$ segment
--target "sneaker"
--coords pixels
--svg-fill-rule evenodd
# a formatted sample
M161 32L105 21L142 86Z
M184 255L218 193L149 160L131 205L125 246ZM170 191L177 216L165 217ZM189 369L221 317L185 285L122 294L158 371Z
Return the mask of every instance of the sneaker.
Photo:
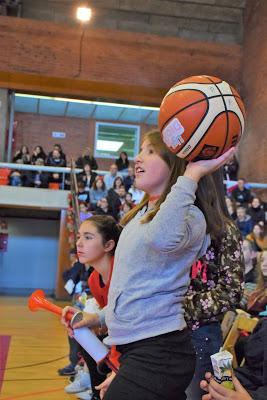
M64 390L65 390L66 393L76 393L83 392L88 389L91 388L91 384L90 377L89 373L81 369L82 370L78 370L78 371L73 382L66 386Z
M76 373L75 367L71 364L70 364L65 367L61 369L57 369L59 370L57 371L59 375L64 376L68 376L75 375Z
M92 396L94 396L91 390L86 390L88 391L84 391L78 394L77 393L77 398L83 400L91 400L95 397Z

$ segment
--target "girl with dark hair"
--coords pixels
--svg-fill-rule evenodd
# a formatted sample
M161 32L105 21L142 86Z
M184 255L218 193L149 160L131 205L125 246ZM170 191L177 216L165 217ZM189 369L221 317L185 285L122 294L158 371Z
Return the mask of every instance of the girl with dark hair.
M212 370L210 356L218 352L223 343L220 324L225 313L238 307L243 293L245 268L242 249L242 239L238 229L230 217L225 202L223 180L221 171L217 171L209 177L210 181L205 190L210 202L211 209L207 211L215 222L210 228L211 244L208 248L206 254L194 262L190 273L191 281L184 302L186 321L191 331L191 338L197 355L195 373L192 381L187 391L188 399L193 400L199 400L204 393L200 388L200 382L205 376L205 372Z
M105 183L102 177L98 176L97 176L90 191L90 198L92 206L94 209L98 206L101 199L107 196L107 192L106 188Z
M110 207L112 211L112 215L117 219L120 211L121 203L119 195L119 191L121 186L123 186L123 181L121 177L119 176L117 176L114 181L113 186L112 188L108 190L107 200L108 200L109 207Z
M24 146L21 146L20 150L17 151L14 156L12 162L17 162L17 160L22 160L22 163L25 164L30 164L30 159L29 148L27 146L23 145Z
M118 172L119 171L127 172L128 166L129 168L129 163L128 156L126 152L122 151L120 154L119 158L115 160L115 162L118 168Z
M79 262L83 264L88 264L94 269L89 278L88 283L91 293L97 302L99 307L102 308L107 304L107 298L112 272L114 260L114 254L121 230L114 219L110 216L105 216L95 215L86 220L81 224L78 232L76 245ZM82 355L87 365L90 375L93 394L91 398L88 393L81 394L82 398L89 398L93 400L99 399L99 392L95 387L105 380L105 376L98 373L96 363L82 347L81 350ZM77 382L64 389L69 393L73 393L73 388L78 387ZM103 330L99 330L99 337L101 340L105 336ZM78 312L75 308L71 307L72 312Z
M37 160L41 158L45 163L46 157L46 155L42 147L42 146L37 145L37 147L36 145L33 151L33 153L31 157L31 164L35 164Z
M121 223L124 227L116 250L114 266L109 292L107 307L98 313L84 314L84 319L74 327L88 326L92 327L106 324L108 328L108 337L103 341L108 345L115 345L121 354L120 360L121 366L115 379L104 382L101 386L105 400L154 400L158 398L162 400L186 399L185 391L193 376L195 365L195 355L184 317L183 300L188 284L190 268L194 261L205 253L210 242L209 233L217 222L206 212L213 209L205 190L210 180L205 176L222 166L233 154L233 148L217 159L186 163L168 150L162 140L159 131L152 131L145 136L140 152L135 161L136 186L146 193L142 201L122 219ZM198 206L194 205L197 197Z

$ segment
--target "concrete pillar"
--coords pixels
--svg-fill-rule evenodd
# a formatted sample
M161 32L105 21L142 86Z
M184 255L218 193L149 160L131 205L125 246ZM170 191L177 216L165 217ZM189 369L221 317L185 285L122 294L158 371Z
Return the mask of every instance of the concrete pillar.
M239 157L240 161L240 168L239 177L245 177L248 181L267 183L267 87L266 83L267 73L267 48L266 44L267 32L267 0L247 0L245 13L244 28L243 61L242 83L243 95L246 100L247 116L247 121L245 134L241 144Z
M0 161L2 162L6 161L6 155L5 153L7 136L8 118L8 90L6 89L0 89Z

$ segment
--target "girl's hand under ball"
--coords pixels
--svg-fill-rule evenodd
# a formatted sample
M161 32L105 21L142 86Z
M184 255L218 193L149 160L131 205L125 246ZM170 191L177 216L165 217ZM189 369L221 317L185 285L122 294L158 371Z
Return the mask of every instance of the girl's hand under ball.
M207 160L202 160L194 162L189 162L186 168L184 175L185 176L197 182L204 176L214 172L215 171L224 165L232 158L235 153L235 148L233 147L219 157L215 159Z

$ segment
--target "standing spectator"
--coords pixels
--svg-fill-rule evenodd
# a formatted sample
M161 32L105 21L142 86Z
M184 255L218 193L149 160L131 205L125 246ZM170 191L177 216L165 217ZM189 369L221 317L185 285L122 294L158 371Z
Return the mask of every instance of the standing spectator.
M124 184L126 191L127 192L128 192L130 188L133 184L135 177L134 172L134 168L130 166L128 168L128 174L124 179Z
M213 216L214 220L214 225L208 230L211 237L211 244L208 248L206 254L195 261L192 267L190 276L191 280L184 300L185 318L189 327L192 330L191 335L192 342L197 356L195 372L193 380L187 390L187 394L190 400L198 400L202 397L199 385L200 381L205 378L205 372L211 370L212 366L210 358L211 355L218 352L223 343L220 323L225 313L229 310L234 309L238 306L242 296L244 281L244 261L242 251L242 242L240 233L236 226L230 218L225 205L222 175L218 171L211 177L206 189L206 196L208 196L212 205L209 211Z
M85 191L89 191L93 184L97 176L97 174L96 173L92 171L90 164L86 162L83 167L83 172L78 175L77 178L78 180L83 182L85 186Z
M264 250L267 249L267 238L265 234L264 233L264 229L261 225L257 224L255 224L251 233L246 236L246 237L252 244L254 251L255 251L259 252Z
M232 199L235 200L237 206L242 205L246 206L246 205L250 203L252 199L252 196L250 190L245 187L245 179L241 178L237 181L238 187L232 191Z
M254 197L251 203L251 207L248 210L248 215L250 215L253 223L253 227L255 224L259 224L263 227L264 227L265 221L265 212L263 208L259 199L260 198Z
M55 149L49 155L47 159L46 165L47 164L48 166L61 167L65 167L66 165L66 160L61 154L59 150Z
M132 186L128 191L132 196L132 200L135 205L140 203L143 198L145 193L141 190L136 187L136 185L135 180Z
M86 147L82 154L83 155L77 158L76 163L77 168L83 168L83 167L85 164L89 164L91 168L91 170L96 170L98 169L98 165L95 158L93 156L90 148L88 147Z
M119 157L115 162L118 168L118 171L125 172L127 171L129 164L128 156L126 152L122 151L124 152L121 152Z
M46 159L46 155L42 147L38 145L34 148L33 153L31 157L31 164L36 164L37 159L43 159L44 163Z
M103 198L107 196L107 192L104 181L103 181L102 177L98 176L97 176L90 191L90 198L92 206L94 209L99 205L98 202Z
M59 144L54 144L53 146L53 150L49 153L48 157L52 157L53 151L56 150L60 153L60 157L64 159L66 163L66 156L62 149L61 145Z
M236 221L235 221L240 231L243 238L247 238L245 237L252 231L253 227L251 216L247 215L246 210L245 208L240 206L240 207L237 208L237 217Z
M224 166L223 171L224 179L226 180L237 181L238 172L239 168L239 164L235 155L234 155L232 159Z
M12 162L17 162L17 160L22 160L22 163L25 164L30 164L30 157L29 150L27 146L23 145L15 154L13 158Z
M107 190L111 189L113 186L115 178L119 176L120 177L121 177L118 173L118 168L116 164L112 164L110 167L109 172L104 176L104 180L106 187Z

